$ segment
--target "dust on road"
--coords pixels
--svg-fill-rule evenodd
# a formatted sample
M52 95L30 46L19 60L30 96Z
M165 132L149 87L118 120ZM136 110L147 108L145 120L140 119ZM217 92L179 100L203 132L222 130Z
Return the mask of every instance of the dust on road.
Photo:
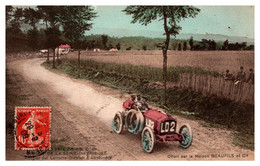
M52 119L52 139L65 134L68 139L67 143L74 143L73 147L86 147L90 145L100 152L107 152L107 155L112 157L112 160L217 160L254 160L254 151L243 149L232 144L233 137L231 131L220 129L203 127L201 121L189 120L178 116L174 116L178 122L178 127L185 123L190 124L193 130L194 136L194 140L192 146L188 149L183 149L179 147L177 143L157 143L152 154L148 154L144 152L141 146L141 139L140 135L135 135L125 132L119 136L112 131L111 122L115 112L122 110L122 102L129 96L112 89L95 84L89 81L73 79L63 74L54 73L43 68L40 64L44 62L44 59L28 59L7 63L7 68L16 72L25 79L27 88L31 89L35 95L52 107L52 111L54 115ZM245 153L245 158L241 155ZM238 153L241 157L237 158Z

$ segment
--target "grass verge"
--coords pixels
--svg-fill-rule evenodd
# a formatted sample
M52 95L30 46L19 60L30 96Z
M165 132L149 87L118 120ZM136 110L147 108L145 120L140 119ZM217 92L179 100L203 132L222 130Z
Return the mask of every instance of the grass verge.
M89 60L81 61L80 69L79 70L77 60L64 58L60 64L56 64L57 69L53 70L52 67L52 63L46 63L42 64L48 69L53 71L57 70L67 74L75 78L78 78L90 80L96 83L118 89L124 92L141 94L149 100L154 105L164 108L170 114L176 114L193 118L202 119L213 127L218 127L220 126L240 132L234 135L234 144L254 150L254 105L234 102L230 100L222 99L212 96L203 96L200 94L191 92L186 90L174 89L169 89L167 93L167 106L164 106L164 89L157 89L144 86L145 82L162 81L162 69L146 66L136 66L128 64L102 63ZM214 76L222 76L215 72L206 71L200 68L186 67L168 67L168 72L171 77L169 77L169 81L178 81L180 73L192 73L209 75Z

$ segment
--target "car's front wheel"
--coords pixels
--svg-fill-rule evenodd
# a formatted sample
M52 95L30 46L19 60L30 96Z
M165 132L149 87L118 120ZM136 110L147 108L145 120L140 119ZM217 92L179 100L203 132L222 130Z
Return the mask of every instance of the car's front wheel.
M190 147L191 143L192 145L193 138L193 134L191 128L187 123L186 125L184 125L180 128L179 132L182 136L183 139L180 141L179 140L179 145L183 148L185 149L189 147Z
M151 128L150 127L146 127L143 129L141 141L142 141L142 146L144 150L145 151L149 153L151 153L153 149L155 142L155 137L153 132Z

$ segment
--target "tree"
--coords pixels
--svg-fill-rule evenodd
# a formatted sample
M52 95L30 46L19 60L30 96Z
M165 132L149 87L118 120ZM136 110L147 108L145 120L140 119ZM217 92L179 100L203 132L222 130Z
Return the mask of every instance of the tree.
M102 39L102 43L104 47L105 51L107 48L108 35L103 35L101 37Z
M23 22L30 25L32 28L28 30L27 34L28 46L32 48L33 50L33 51L38 48L38 42L39 32L37 28L36 24L40 21L41 17L40 13L35 9L28 7L30 8L25 8L23 11Z
M30 28L27 32L27 36L28 46L32 48L34 52L38 47L38 43L39 31L35 28L31 29Z
M178 45L178 43L177 42L173 42L172 45L172 50L176 50Z
M163 69L164 89L165 89L164 94L164 102L166 106L166 96L167 88L166 90L167 74L167 52L169 47L170 37L172 34L175 38L181 29L181 28L178 24L181 20L190 17L194 17L199 13L200 9L190 6L128 6L122 11L124 12L128 15L132 15L132 19L131 23L135 23L138 22L145 26L150 23L154 20L158 20L158 19L163 21L163 28L165 33L164 34L166 37L165 41L161 48L162 48L163 58Z
M80 39L84 37L85 32L91 29L93 23L89 23L93 20L92 19L96 17L96 12L94 12L94 9L90 6L64 6L58 16L59 21L61 24L63 28L63 32L65 36L66 37L71 40L71 42L74 47L74 48L78 49L78 64L80 70L80 48L82 47L82 43ZM80 72L79 70L78 75ZM80 76L79 74L78 77Z
M59 37L61 34L60 29L59 31L60 25L60 24L58 16L60 15L61 11L61 7L57 6L37 6L39 15L40 15L40 18L45 22L46 28L45 32L47 40L46 39L45 45L48 49L47 62L49 62L49 48L52 48L53 50L53 68L55 68L55 49L60 43L59 44L60 40Z
M217 45L215 41L213 39L210 44L211 46L210 45L211 49L212 50L216 50L217 49Z
M227 50L228 49L229 41L227 40L222 44L224 44L222 48L223 50Z
M53 68L57 68L55 66L55 50L56 46L58 46L60 42L59 35L60 37L61 33L59 29L54 27L55 28L50 27L46 29L45 32L47 38L46 43L47 48L52 48L53 50ZM50 58L48 57L47 57L48 59ZM49 56L49 53L48 54Z
M41 19L45 22L46 28L46 29L50 27L53 28L58 28L60 27L59 16L61 14L62 10L63 7L57 6L37 6L38 10L38 12L40 15Z
M182 50L182 46L181 43L178 43L178 51L181 51Z
M11 52L19 51L23 50L27 48L26 35L22 32L21 27L23 16L23 8L8 6L6 6L6 51Z
M244 51L247 45L247 42L243 42L242 41L241 46Z
M95 40L90 40L89 45L89 47L91 50L95 48Z
M24 19L23 20L25 23L30 25L30 27L31 25L33 29L37 29L36 24L40 21L41 17L40 11L39 13L38 10L31 8L25 8L23 11L23 15Z
M194 43L192 35L189 41L190 49L191 50L193 50L193 45Z
M185 41L183 45L183 51L186 51L187 49L187 42Z
M204 50L209 49L209 45L210 47L208 40L206 39L201 39L200 45L201 43L201 49Z
M22 32L21 29L21 25L23 17L23 8L19 8L19 7L14 8L10 6L8 6L6 10L7 10L6 13L7 20L6 24L7 22L6 28L7 26L7 33L9 32L13 34L18 34Z
M61 24L63 28L63 33L65 36L66 37L71 40L71 41L74 45L76 41L81 39L84 36L85 32L91 29L93 23L90 23L91 20L96 17L96 13L95 13L93 8L89 6L64 6L57 16L58 18L58 20ZM77 45L74 46L77 48Z
M117 50L120 50L121 48L121 46L119 42L116 46Z
M110 43L108 47L109 50L113 48L114 48L112 44Z
M14 10L15 9L11 6L6 6L6 24L8 25L9 24L11 19L12 19L12 14Z

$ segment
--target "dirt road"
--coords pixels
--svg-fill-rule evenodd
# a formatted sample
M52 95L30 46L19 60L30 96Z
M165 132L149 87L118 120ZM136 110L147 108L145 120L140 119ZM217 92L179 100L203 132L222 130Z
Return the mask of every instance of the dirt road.
M120 135L115 134L112 130L111 123L114 113L122 109L122 102L129 96L118 91L95 84L89 81L73 79L65 75L54 73L43 68L40 64L44 62L44 59L30 59L14 61L7 63L7 69L19 75L23 81L23 89L39 100L39 106L48 106L52 107L52 124L51 128L53 144L54 149L53 153L46 153L35 159L44 160L78 160L82 159L97 160L174 160L254 160L254 151L243 149L232 144L233 135L231 131L220 129L203 127L201 121L188 120L178 116L175 116L180 125L186 123L190 124L193 130L194 138L192 146L188 149L183 149L179 147L177 143L157 143L152 154L148 154L144 152L141 146L141 136L130 134L126 132ZM7 159L22 159L23 153L12 150L13 146L7 145ZM70 147L77 148L80 153L72 154L70 150L60 151L57 147ZM85 152L86 150L93 153L87 158ZM36 104L28 103L29 106ZM9 140L9 144L14 143Z

